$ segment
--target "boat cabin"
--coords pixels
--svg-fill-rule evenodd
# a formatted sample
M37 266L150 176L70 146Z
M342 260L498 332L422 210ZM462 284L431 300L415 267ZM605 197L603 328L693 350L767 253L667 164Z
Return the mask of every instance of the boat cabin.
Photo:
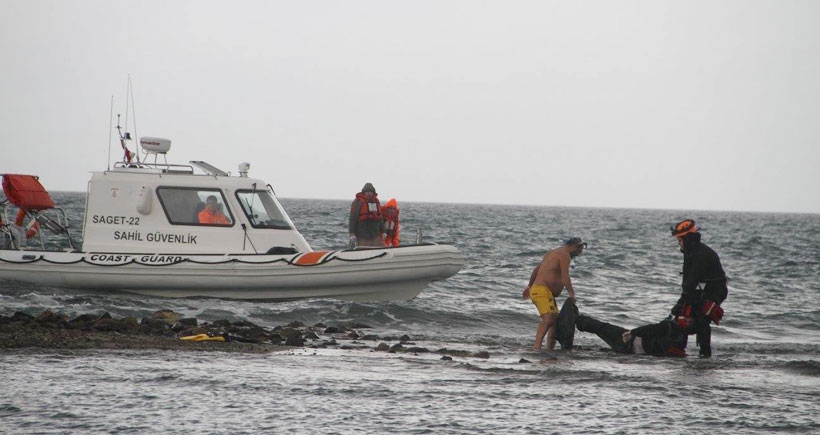
M304 237L299 233L275 196L271 187L261 180L248 177L249 163L240 164L238 177L201 161L192 161L186 165L157 162L157 156L166 154L170 149L170 140L157 138L141 138L142 149L149 155L153 154L154 162L117 162L112 169L92 173L88 186L86 208L83 225L82 251L93 253L216 254L289 254L312 251Z

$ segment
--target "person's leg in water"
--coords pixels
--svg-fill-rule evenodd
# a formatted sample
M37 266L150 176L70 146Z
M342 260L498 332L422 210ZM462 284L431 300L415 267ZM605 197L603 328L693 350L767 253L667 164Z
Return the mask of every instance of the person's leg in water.
M542 347L544 337L548 335L547 345L549 350L554 349L555 342L554 333L554 327L559 312L552 292L547 286L541 285L534 285L530 287L530 299L537 309L541 320L537 329L534 346L534 350L539 351Z
M545 336L547 336L547 348L550 350L554 349L555 342L554 335L554 326L557 316L555 313L545 313L541 315L541 321L538 327L535 339L534 350L541 350L543 342Z
M707 318L704 324L698 319L699 324L697 325L696 342L699 347L699 356L702 358L711 358L711 327Z
M604 341L616 352L621 353L633 353L631 340L625 344L623 340L623 333L628 331L627 329L608 323L600 321L591 317L584 315L579 315L576 320L576 326L579 331L595 333Z

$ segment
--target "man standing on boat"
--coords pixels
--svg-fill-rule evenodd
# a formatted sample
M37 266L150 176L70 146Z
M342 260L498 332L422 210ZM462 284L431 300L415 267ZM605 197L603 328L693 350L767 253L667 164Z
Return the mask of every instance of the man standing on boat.
M217 197L214 195L209 195L206 200L206 208L199 212L198 217L200 225L201 224L230 225L230 222L224 214L219 210Z
M559 311L554 298L559 296L565 287L568 291L568 297L574 301L575 293L569 273L571 259L581 254L587 245L580 237L573 237L565 242L565 244L546 253L541 261L532 272L530 280L522 295L524 299L529 298L536 307L541 318L536 334L534 348L536 350L541 350L544 336L547 336L548 349L553 350L555 345L554 326Z
M719 324L725 311L719 306L728 296L727 279L717 253L701 241L701 234L693 219L686 219L671 227L671 233L677 240L680 250L684 256L682 278L682 294L671 312L670 318L679 321L680 327L688 334L696 334L700 357L707 358L711 356L711 322Z
M368 182L364 186L361 192L356 194L355 198L351 205L349 217L349 234L351 247L361 246L362 247L383 247L382 236L384 232L384 227L383 218L380 205L375 188L372 184Z

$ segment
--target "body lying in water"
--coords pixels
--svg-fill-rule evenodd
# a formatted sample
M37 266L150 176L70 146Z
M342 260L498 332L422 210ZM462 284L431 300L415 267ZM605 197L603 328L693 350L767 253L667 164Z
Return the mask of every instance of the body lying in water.
M672 320L666 320L653 324L645 325L631 330L596 319L586 315L577 315L576 326L579 331L594 333L607 343L614 352L629 354L643 354L666 357L686 357L687 336Z

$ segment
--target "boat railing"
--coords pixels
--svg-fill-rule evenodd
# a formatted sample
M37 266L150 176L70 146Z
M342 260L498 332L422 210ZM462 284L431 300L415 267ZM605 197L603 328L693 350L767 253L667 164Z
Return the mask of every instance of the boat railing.
M32 210L26 211L26 216L32 219L29 224L25 226L17 225L11 217L13 212L14 216L19 209L10 207L5 203L0 205L0 248L20 250L25 249L28 241L27 233L35 222L39 228L34 237L39 243L41 249L45 251L49 239L46 233L65 237L70 251L75 250L69 228L67 215L62 208L56 207L38 211ZM53 249L52 244L48 244Z
M194 170L193 166L181 164L173 164L157 162L152 163L146 162L118 162L114 164L115 168L142 170L154 170L162 173L175 174L193 174Z

